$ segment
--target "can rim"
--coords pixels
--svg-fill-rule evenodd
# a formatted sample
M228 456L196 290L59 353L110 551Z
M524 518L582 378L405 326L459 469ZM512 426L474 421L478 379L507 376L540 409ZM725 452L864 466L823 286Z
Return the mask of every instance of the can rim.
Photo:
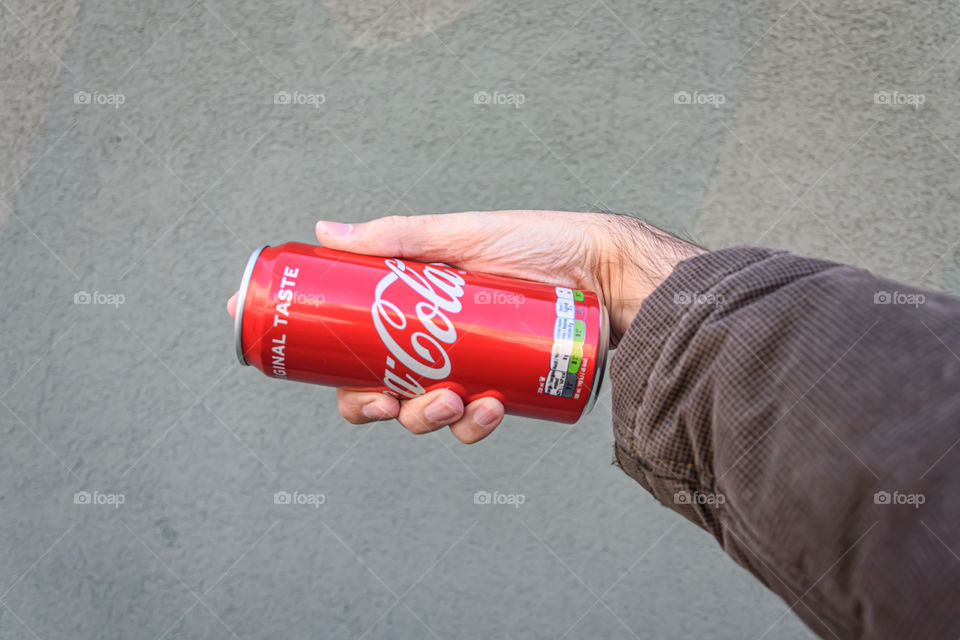
M600 306L601 312L599 326L598 351L599 356L596 361L593 379L591 383L590 396L584 411L581 416L592 411L596 404L603 381L609 347L608 313L605 305L601 302Z
M238 293L237 305L235 318L234 333L236 354L241 365L249 366L249 363L245 360L242 342L243 312L250 280L256 263L262 251L270 245L261 245L254 250L249 258L244 271Z

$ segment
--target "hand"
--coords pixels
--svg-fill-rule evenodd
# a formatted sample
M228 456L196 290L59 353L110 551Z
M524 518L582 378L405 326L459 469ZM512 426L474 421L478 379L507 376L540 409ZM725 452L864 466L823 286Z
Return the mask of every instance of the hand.
M362 254L446 263L466 270L513 277L593 291L607 307L611 323L611 342L614 347L636 314L642 301L668 276L678 262L703 251L634 218L620 215L550 211L497 211L407 217L391 216L356 225L320 221L315 228L319 242L326 247ZM416 398L400 400L382 393L337 389L338 407L342 417L354 424L396 418L410 431L422 435L449 425L455 437L468 444L479 441L491 433L503 419L504 407L497 399L486 397L466 405L454 391L439 389Z
M611 325L611 346L615 346L638 311L643 300L669 275L677 263L703 251L631 216L553 211L499 211L382 218L356 225L320 221L315 228L319 242L327 247L362 254L403 258L427 262L443 262L466 270L520 278L595 292L607 308ZM354 424L396 418L412 433L428 433L449 425L454 435L464 443L475 443L490 434L504 417L504 406L495 398L485 397L466 405L454 391L439 389L416 398L400 400L383 393L337 389L338 407L342 417ZM236 293L226 305L232 315L236 314Z

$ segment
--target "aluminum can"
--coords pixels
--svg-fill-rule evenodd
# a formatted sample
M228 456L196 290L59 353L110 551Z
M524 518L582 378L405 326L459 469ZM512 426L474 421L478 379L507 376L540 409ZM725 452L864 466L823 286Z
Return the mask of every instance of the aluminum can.
M271 377L324 385L383 392L399 398L411 398L439 388L450 388L467 403L487 395L500 399L508 414L573 423L596 402L604 371L608 340L608 313L594 293L560 286L467 271L446 265L353 254L314 245L292 242L257 248L250 257L242 277L235 319L235 348L241 364L251 365Z

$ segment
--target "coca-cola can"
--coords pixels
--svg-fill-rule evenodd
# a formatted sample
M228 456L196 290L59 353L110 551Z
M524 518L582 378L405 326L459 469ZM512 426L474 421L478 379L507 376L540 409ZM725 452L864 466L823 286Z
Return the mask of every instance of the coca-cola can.
M235 321L236 351L241 364L252 365L270 377L384 393L408 399L439 388L450 388L467 403L488 395L500 399L509 414L572 423L595 403L603 378L608 342L608 312L593 292L462 270L446 265L354 254L313 245L292 242L257 248L248 260L239 291Z

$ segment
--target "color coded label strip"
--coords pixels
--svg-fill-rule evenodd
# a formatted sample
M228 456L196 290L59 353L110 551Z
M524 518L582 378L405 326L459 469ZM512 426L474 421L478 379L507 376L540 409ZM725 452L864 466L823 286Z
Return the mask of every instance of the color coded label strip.
M550 370L545 379L544 392L549 395L565 397L573 397L576 390L579 371L582 363L583 345L586 336L584 296L583 291L562 287L556 287L556 317L550 361Z

